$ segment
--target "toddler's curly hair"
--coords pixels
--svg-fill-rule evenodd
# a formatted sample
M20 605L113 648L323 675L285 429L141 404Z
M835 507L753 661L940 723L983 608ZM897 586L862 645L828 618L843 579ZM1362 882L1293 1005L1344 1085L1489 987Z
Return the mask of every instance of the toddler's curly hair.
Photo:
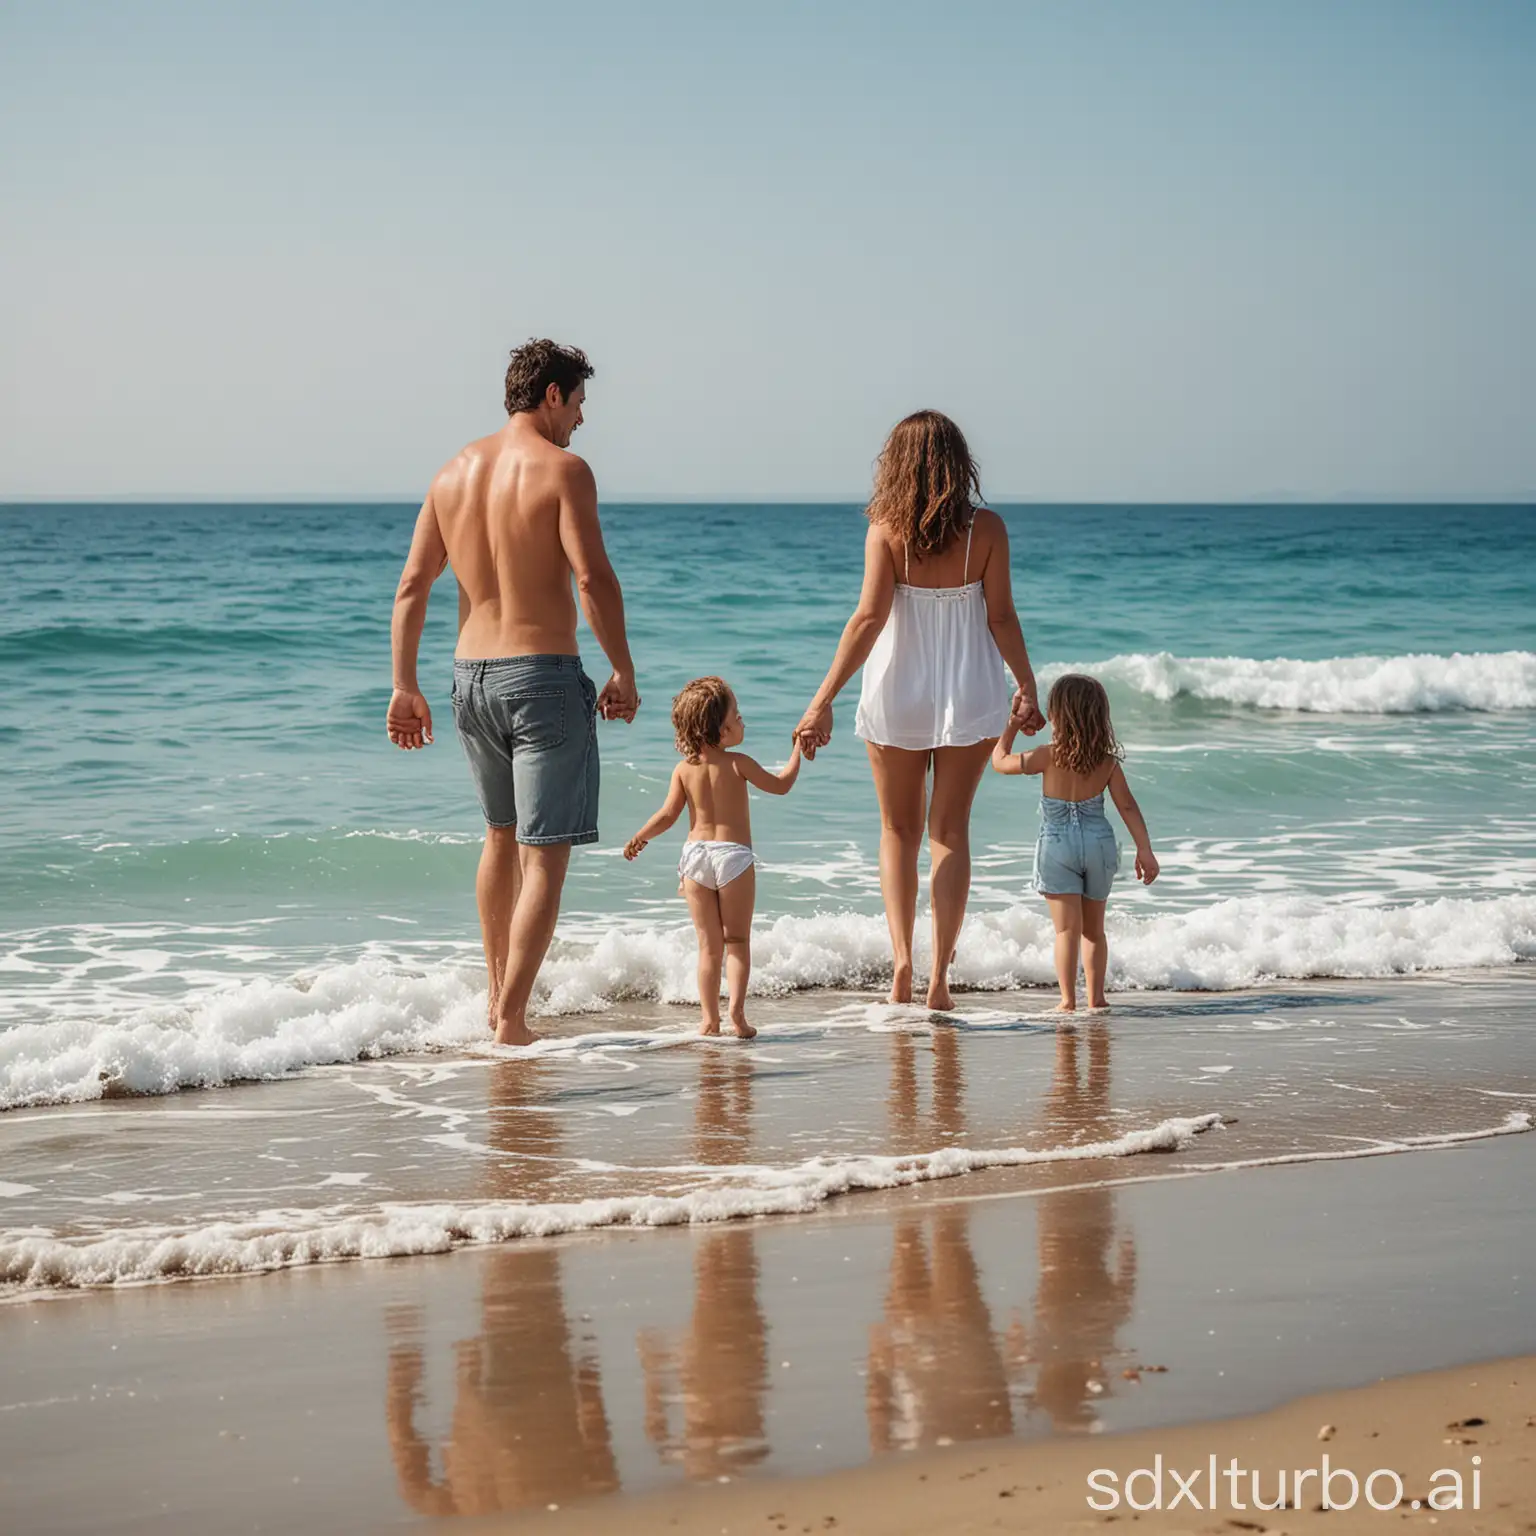
M1051 747L1054 764L1083 775L1091 774L1109 760L1120 760L1124 754L1114 732L1107 692L1097 679L1083 674L1064 674L1051 686L1047 703L1047 714L1053 733Z
M673 700L672 714L677 750L690 761L696 761L705 746L719 747L723 727L731 706L733 696L729 685L719 676L705 676L690 681Z

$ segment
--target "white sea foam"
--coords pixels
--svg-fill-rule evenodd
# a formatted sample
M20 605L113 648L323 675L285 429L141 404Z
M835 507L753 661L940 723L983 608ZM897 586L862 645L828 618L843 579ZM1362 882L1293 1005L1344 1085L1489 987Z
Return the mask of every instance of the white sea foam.
M276 1077L308 1067L405 1052L471 1047L485 1040L481 971L470 963L438 960L408 967L380 958L321 967L307 977L232 983L179 1006L155 1005L103 1018L66 1006L56 1018L0 1030L0 1109ZM1240 990L1278 978L1376 978L1426 971L1499 966L1536 958L1536 895L1510 895L1482 901L1449 898L1395 906L1366 906L1295 897L1249 897L1145 918L1110 907L1110 985L1122 989ZM546 1016L600 1013L630 998L696 1003L694 935L686 924L591 927L583 938L560 940L546 964L536 1007ZM889 951L884 919L870 914L831 913L761 922L754 933L753 993L779 996L810 988L871 989L888 981ZM953 977L963 987L995 991L1054 983L1053 932L1046 914L1034 903L975 913L965 924ZM549 1042L550 1049L600 1049L672 1038L630 1030L586 1033Z
M414 975L373 962L326 966L312 976L279 980L257 979L231 985L184 1006L154 1005L111 1020L72 1016L0 1030L0 1110L38 1104L85 1101L115 1094L161 1094L183 1088L278 1077L307 1066L468 1044L484 1037L484 998L475 988L478 977L462 968L442 966Z
M968 1149L955 1146L908 1156L873 1155L838 1159L814 1158L791 1167L730 1170L707 1187L679 1195L636 1195L547 1204L488 1201L459 1204L387 1204L362 1212L287 1210L247 1221L210 1223L187 1228L144 1227L70 1240L32 1232L0 1237L0 1284L25 1288L108 1286L161 1280L260 1272L330 1261L439 1253L456 1247L619 1226L654 1227L811 1212L832 1198L856 1191L900 1188L994 1168L1127 1157L1180 1150L1223 1121L1219 1113L1169 1119L1101 1143L1043 1148Z
M1509 652L1337 657L1310 661L1287 659L1258 660L1244 657L1180 657L1168 653L1120 655L1069 670L1083 670L1165 702L1183 696L1267 709L1340 714L1394 714L1451 711L1507 711L1536 709L1536 652ZM1055 665L1041 670L1046 679L1070 668Z

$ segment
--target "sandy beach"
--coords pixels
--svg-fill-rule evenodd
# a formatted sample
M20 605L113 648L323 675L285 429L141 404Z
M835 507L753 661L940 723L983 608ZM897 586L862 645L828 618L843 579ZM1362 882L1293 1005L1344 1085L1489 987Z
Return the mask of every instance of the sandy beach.
M1362 1532L1422 1528L1507 1536L1536 1529L1536 1359L1526 1356L1396 1379L1356 1390L1307 1397L1260 1416L1093 1439L951 1449L799 1482L670 1492L621 1506L573 1511L563 1528L592 1533L663 1530L686 1536L739 1532L877 1532L887 1536L994 1531L1099 1531L1121 1521L1177 1536L1218 1532ZM1325 1507L1322 1478L1331 1473Z

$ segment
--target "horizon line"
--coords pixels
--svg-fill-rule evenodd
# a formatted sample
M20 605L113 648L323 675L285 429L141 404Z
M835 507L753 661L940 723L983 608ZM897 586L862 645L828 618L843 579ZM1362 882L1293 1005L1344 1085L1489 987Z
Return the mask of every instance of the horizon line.
M1232 496L1165 497L1105 496L1055 497L1003 494L982 499L985 506L1105 507L1260 506L1322 507L1344 505L1536 505L1536 489L1494 493L1339 493L1331 495L1255 493ZM309 494L290 492L270 495L231 493L185 494L123 493L96 495L74 493L0 497L0 510L38 506L347 506L366 505L417 506L424 496L398 493ZM599 505L719 505L748 507L808 505L863 507L867 495L809 494L781 495L640 493L599 495Z

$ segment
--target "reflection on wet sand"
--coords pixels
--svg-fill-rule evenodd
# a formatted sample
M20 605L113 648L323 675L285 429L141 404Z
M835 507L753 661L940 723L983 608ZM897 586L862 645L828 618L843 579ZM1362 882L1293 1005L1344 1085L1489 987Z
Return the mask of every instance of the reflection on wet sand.
M679 1465L690 1479L706 1479L743 1471L761 1462L767 1454L764 1401L767 1385L767 1327L759 1301L755 1230L745 1223L732 1222L696 1238L694 1302L690 1322L680 1343L659 1330L642 1331L637 1344L645 1382L646 1432L664 1461ZM702 1163L725 1165L748 1160L753 1066L749 1053L728 1048L702 1051L695 1109L695 1158Z
M401 1495L412 1508L427 1515L480 1515L614 1491L619 1485L597 1363L590 1349L574 1349L563 1294L560 1253L546 1245L515 1243L487 1258L481 1304L482 1332L457 1345L455 1403L451 1429L441 1448L441 1477L433 1474L431 1445L416 1431L416 1415L423 1402L419 1319L397 1318L388 1371L387 1424ZM539 1062L499 1064L491 1073L488 1141L498 1154L488 1181L488 1199L536 1202L559 1168L560 1118L541 1108Z
M1041 1196L1037 1203L1039 1274L1028 1354L1037 1368L1031 1396L1033 1404L1049 1415L1054 1431L1084 1430L1095 1422L1094 1400L1107 1392L1106 1363L1117 1351L1116 1333L1132 1311L1136 1274L1136 1244L1128 1232L1116 1237L1116 1194L1111 1186L1060 1191ZM1053 1144L1112 1138L1110 1110L1110 1039L1108 1026L1100 1021L1087 1025L1087 1078L1080 1075L1078 1030L1065 1029L1059 1032L1054 1074L1046 1106L1046 1127Z
M970 1205L956 1204L897 1218L884 1317L871 1331L865 1392L871 1447L877 1452L1006 1435L1015 1429L1015 1399L1046 1412L1055 1431L1081 1430L1095 1421L1094 1400L1107 1391L1105 1362L1117 1352L1116 1332L1131 1313L1135 1282L1135 1245L1129 1233L1116 1237L1115 1190L1108 1187L1061 1190L1036 1200L1039 1270L1031 1327L1017 1315L1001 1332L995 1325L969 1235ZM910 1151L962 1141L966 1132L960 1033L939 1027L933 1035L931 1109L921 1111L917 1045L911 1036L893 1036L891 1119L895 1144ZM1043 1127L1049 1146L1110 1139L1110 1035L1104 1022L1087 1025L1087 1072L1081 1074L1078 1030L1060 1030Z
M1096 1399L1108 1393L1119 1331L1131 1312L1136 1275L1134 1241L1118 1227L1114 1187L1065 1189L1033 1200L1039 1267L1030 1319L1017 1306L1025 1275L985 1273L972 1248L970 1202L917 1199L896 1219L882 1314L867 1340L865 1400L869 1445L877 1452L1010 1435L1038 1409L1056 1432L1093 1428ZM417 1430L426 1399L419 1318L395 1318L388 1373L387 1426L402 1497L420 1513L478 1515L587 1498L618 1489L619 1478L594 1345L573 1332L564 1297L561 1248L533 1241L512 1243L485 1258L478 1334L457 1344L453 1420L440 1446ZM675 1329L644 1328L637 1338L647 1436L662 1462L699 1481L747 1472L768 1458L768 1325L760 1294L757 1225L735 1221L700 1229L689 1240L694 1294L687 1322ZM517 1202L553 1199L569 1163L540 1062L499 1065L490 1077L488 1198ZM927 1048L911 1035L891 1036L890 1144L911 1151L964 1142L967 1132L962 1032L940 1027ZM1059 1145L1111 1137L1109 1029L1095 1022L1058 1034L1053 1078L1040 1123L1044 1143ZM754 1059L745 1049L701 1048L694 1105L693 1161L722 1167L752 1162ZM789 1398L782 1407L814 1417L825 1405ZM865 1298L843 1293L837 1302L854 1316Z
M952 1205L896 1220L884 1319L871 1330L866 1383L866 1408L872 1449L878 1452L1010 1434L1013 1426L1008 1374L1001 1340L995 1332L969 1238L969 1207ZM910 1035L892 1035L892 1087L889 1103L895 1144L911 1151L961 1141L965 1132L963 1071L958 1031L939 1027L933 1035L931 1113L921 1114L917 1045Z

